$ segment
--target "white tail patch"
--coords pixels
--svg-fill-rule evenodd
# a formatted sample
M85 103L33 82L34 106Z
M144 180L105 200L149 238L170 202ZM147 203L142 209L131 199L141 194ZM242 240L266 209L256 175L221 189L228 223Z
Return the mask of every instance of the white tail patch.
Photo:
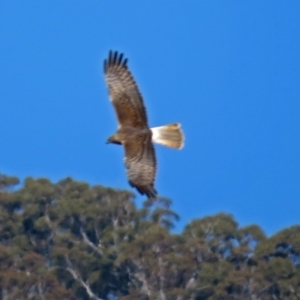
M173 148L180 149L184 146L184 135L182 130L181 129L181 125L178 123L172 123L174 124L170 124L158 127L151 128L152 134L152 141L158 144Z

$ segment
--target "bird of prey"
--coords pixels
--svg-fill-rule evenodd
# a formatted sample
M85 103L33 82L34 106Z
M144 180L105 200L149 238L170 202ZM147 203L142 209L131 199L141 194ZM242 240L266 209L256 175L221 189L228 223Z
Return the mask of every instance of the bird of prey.
M134 187L143 195L145 194L149 198L155 198L157 194L154 184L157 167L154 147L152 142L180 150L184 144L184 136L179 123L175 123L159 127L149 128L148 124L146 111L141 94L135 81L127 65L128 60L124 58L122 54L110 51L107 59L104 60L104 70L106 83L108 87L109 97L115 109L118 121L118 128L115 134L108 138L107 143L111 143L123 145L125 152L125 156L124 160L126 168L129 184Z

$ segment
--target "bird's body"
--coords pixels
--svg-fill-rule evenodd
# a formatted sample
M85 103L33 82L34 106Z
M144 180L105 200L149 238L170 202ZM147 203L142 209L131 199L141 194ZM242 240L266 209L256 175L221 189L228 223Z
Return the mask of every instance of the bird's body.
M127 59L123 59L123 54L118 55L118 52L110 52L108 59L104 61L104 69L106 82L108 86L110 99L115 108L118 120L118 131L108 139L108 143L120 144L124 146L125 152L125 156L124 160L126 166L128 179L131 186L135 187L141 194L146 194L148 197L155 198L157 193L154 187L155 176L157 167L154 147L152 142L179 149L183 147L184 137L180 128L180 124L176 123L159 127L149 128L147 118L147 116L142 97L135 82L133 77L127 67Z

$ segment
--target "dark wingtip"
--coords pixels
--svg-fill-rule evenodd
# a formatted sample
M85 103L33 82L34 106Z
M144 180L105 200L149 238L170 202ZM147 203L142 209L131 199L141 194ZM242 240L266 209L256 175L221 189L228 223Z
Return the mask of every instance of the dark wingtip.
M127 65L128 60L126 57L124 60L124 54L117 51L110 50L108 56L108 58L104 60L104 72L106 73L109 67L112 66L119 66L126 67Z
M118 53L116 50L114 53L113 60L113 64L117 64L118 57Z
M104 73L108 72L107 71L107 61L105 58L104 63Z
M121 53L118 58L118 60L117 64L120 65L121 65L123 58L123 53Z
M157 196L157 192L153 186L154 185L142 186L138 186L132 185L130 182L130 185L136 188L141 195L145 195L149 198L151 199L155 199Z

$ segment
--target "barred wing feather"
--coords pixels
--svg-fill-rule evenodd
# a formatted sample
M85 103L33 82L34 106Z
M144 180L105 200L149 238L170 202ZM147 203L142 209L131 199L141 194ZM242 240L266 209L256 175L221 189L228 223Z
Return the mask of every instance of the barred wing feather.
M109 51L109 57L104 62L104 69L106 82L108 86L110 98L114 106L118 119L119 127L124 126L139 128L143 128L148 127L146 110L144 105L143 100L136 83L132 75L127 66L127 59L123 59L123 54L118 54L120 53Z

